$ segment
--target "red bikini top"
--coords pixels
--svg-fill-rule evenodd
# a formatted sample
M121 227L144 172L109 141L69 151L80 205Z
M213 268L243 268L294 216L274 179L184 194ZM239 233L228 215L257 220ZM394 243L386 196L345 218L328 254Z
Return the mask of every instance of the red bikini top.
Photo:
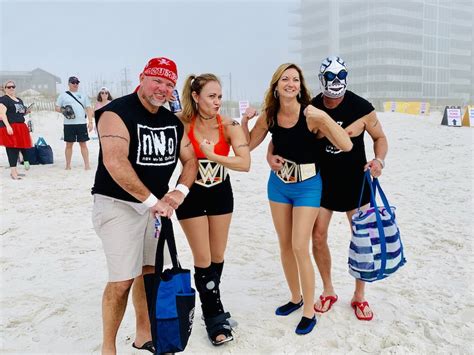
M228 156L230 149L230 145L226 142L223 129L221 116L219 115L216 116L219 132L219 141L215 144L214 149L214 153L223 156ZM200 148L200 143L196 139L194 133L194 127L196 119L196 116L194 116L191 121L190 128L188 134L188 136L192 144L197 158L200 159L207 159L206 155L202 152Z

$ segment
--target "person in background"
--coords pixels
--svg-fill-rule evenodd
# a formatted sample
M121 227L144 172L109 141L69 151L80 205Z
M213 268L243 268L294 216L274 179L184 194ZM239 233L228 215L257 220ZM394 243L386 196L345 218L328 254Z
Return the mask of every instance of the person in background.
M219 112L222 102L222 90L220 80L213 74L201 74L200 76L190 75L185 82L182 95L183 110L179 115L185 126L185 131L191 142L199 163L198 175L186 200L176 211L178 219L187 238L193 254L195 269L195 284L200 296L202 311L209 339L213 345L220 345L233 339L231 328L228 321L230 314L225 312L220 296L220 285L224 262L224 257L232 215L234 202L232 189L228 170L248 171L250 167L250 155L246 137L239 123L227 117L221 116ZM229 156L231 146L235 156Z
M18 174L17 167L19 154L21 149L23 157L25 170L29 170L29 163L26 159L25 149L33 147L28 127L25 122L24 115L30 113L20 98L16 97L16 85L14 81L8 80L3 84L3 88L6 94L0 98L0 145L5 146L10 168L10 175L13 180L20 180L22 174Z
M154 224L156 215L170 217L175 209L183 202L196 176L197 162L190 142L179 119L162 106L170 99L177 80L177 68L175 63L167 58L153 58L148 62L140 76L140 84L137 91L117 99L95 112L100 145L98 166L92 191L94 202L92 217L95 231L102 241L108 267L109 279L104 291L102 303L103 333L102 354L116 354L116 336L126 308L129 293L133 283L132 296L136 318L136 335L132 347L154 352L144 286L143 275L154 272L157 243ZM182 164L182 171L176 187L169 192L169 181L179 160Z
M66 143L65 153L66 165L65 169L70 171L73 148L73 143L78 142L80 146L81 152L84 162L84 166L86 170L90 170L89 153L87 142L90 139L88 134L93 128L93 113L89 97L85 94L79 91L80 80L76 77L71 75L68 80L68 84L69 90L59 95L56 101L55 111L63 113L64 119L64 140Z
M109 90L105 87L102 87L99 92L96 98L96 103L94 109L97 110L101 108L111 102L113 99L111 95Z
M322 185L319 170L320 153L317 148L317 137L327 137L337 148L347 151L353 147L346 132L324 112L310 105L310 96L301 70L296 64L286 63L279 66L273 75L265 96L263 112L258 118L251 132L248 131L248 120L256 115L255 109L248 108L242 118L242 125L248 137L251 150L261 143L270 131L274 146L274 154L281 157L283 168L278 171L271 171L268 183L268 196L274 225L279 239L281 261L291 295L290 301L276 309L276 315L286 316L303 306L303 315L294 332L301 335L311 332L316 324L316 319L313 307L314 299L315 277L310 252L311 231L319 212Z
M347 152L335 147L327 138L322 138L320 144L321 152L320 156L321 172L323 187L320 212L313 229L313 255L319 270L323 284L323 291L314 306L316 312L323 313L329 311L338 298L333 285L331 273L331 255L327 241L329 225L334 211L346 213L350 229L352 218L358 207L365 170L370 169L372 177L379 177L385 165L385 159L388 149L387 140L382 128L381 124L371 103L347 89L347 80L348 72L344 61L338 56L327 57L322 61L319 72L319 79L322 92L312 99L311 103L315 107L326 112L332 119L346 131L351 138L353 149ZM365 297L365 282L356 279L354 294L351 301L351 305L358 319L368 321L373 318L373 313ZM368 162L365 155L364 136L365 131L369 134L373 142L374 158ZM282 166L279 157L269 154L268 159L270 165L273 170L279 170ZM363 208L367 208L370 198L370 192L368 188L363 192L361 201Z
M109 103L113 100L113 98L110 93L110 92L106 87L102 87L98 93L96 98L96 102L94 107L94 111L95 111L103 107ZM93 139L97 139L98 135L97 132L97 128L98 127L94 126L94 134L90 137Z

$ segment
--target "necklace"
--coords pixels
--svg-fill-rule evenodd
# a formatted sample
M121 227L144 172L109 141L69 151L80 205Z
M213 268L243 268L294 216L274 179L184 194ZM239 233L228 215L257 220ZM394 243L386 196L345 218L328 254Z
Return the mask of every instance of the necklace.
M215 118L215 116L207 117L203 116L199 111L198 113L199 117L203 119L204 120L210 120L214 118Z

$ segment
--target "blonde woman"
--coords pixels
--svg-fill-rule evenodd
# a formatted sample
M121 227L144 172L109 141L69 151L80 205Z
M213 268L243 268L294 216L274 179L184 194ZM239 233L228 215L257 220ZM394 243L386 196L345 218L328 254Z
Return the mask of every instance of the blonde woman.
M22 180L17 170L17 164L20 151L24 151L24 149L32 147L32 142L28 127L25 122L24 114L31 113L20 98L16 97L16 85L14 81L9 80L4 83L3 88L5 92L4 96L0 97L0 145L5 146L10 168L10 175L13 180ZM25 168L29 169L29 163L25 160ZM26 159L25 154L23 159Z
M220 284L224 263L224 257L234 203L229 170L248 171L250 167L250 155L246 137L240 125L235 121L219 114L222 101L222 88L219 80L214 74L203 74L198 76L190 75L185 82L182 97L183 110L179 115L185 126L185 130L192 144L199 163L199 169L197 177L182 205L175 211L192 250L195 268L195 284L200 296L202 310L208 336L213 345L220 345L233 339L228 319L231 315L226 312L220 298ZM228 156L231 148L234 152L234 156Z

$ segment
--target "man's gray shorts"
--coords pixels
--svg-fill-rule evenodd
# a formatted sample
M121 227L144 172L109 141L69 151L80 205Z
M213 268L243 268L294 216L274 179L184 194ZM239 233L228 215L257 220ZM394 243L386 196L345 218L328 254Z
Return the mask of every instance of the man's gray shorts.
M109 281L114 282L123 281L132 279L142 274L142 267L147 265L154 266L157 243L158 240L154 237L155 232L154 219L149 210L139 203L131 203L124 201L113 199L106 196L98 195L94 195L94 203L92 215L93 226L98 236L101 238L106 258L109 275ZM169 263L169 254L165 245L165 259L164 264Z

